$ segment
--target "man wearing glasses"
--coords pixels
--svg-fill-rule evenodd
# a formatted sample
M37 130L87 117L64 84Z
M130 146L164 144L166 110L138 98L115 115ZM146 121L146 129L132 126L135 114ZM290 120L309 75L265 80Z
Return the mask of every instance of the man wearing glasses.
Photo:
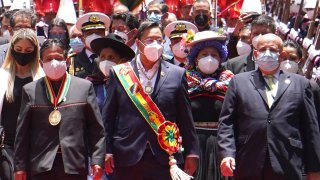
M36 16L31 10L23 9L18 11L13 14L10 20L10 26L7 27L8 31L9 31L11 36L13 35L14 31L17 31L22 28L29 28L35 30L36 20ZM1 66L4 60L9 43L8 43L0 46L0 66Z
M166 62L162 59L163 45L163 35L158 23L150 22L145 22L140 25L137 35L136 43L138 47L139 53L135 59L130 62L116 66L110 71L109 82L109 86L107 90L107 96L102 113L106 131L107 152L105 160L106 172L110 173L114 172L115 179L134 179L136 180L149 179L157 180L170 179L169 167L168 160L169 156L160 144L154 131L154 126L160 117L164 117L165 120L176 124L183 139L182 144L186 157L184 171L190 175L194 173L197 167L197 161L199 156L198 143L195 132L187 90L187 84L184 69ZM137 106L132 100L131 94L140 99L148 99L149 101L142 106ZM178 164L183 162L182 155L180 151L174 154ZM143 109L147 111L150 116L144 116L140 113ZM131 87L125 85L125 80L129 83L134 82ZM120 78L126 75L126 80ZM153 110L156 106L159 111ZM151 121L147 121L148 117Z

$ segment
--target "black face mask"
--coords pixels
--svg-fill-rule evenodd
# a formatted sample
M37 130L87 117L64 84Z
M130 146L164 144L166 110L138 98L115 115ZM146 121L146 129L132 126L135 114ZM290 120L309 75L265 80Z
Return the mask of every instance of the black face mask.
M30 53L23 53L17 52L14 50L12 50L12 55L13 57L19 65L24 66L28 64L33 60L34 60L35 56L35 51L34 51Z
M208 16L204 14L200 14L196 16L195 19L195 24L200 27L204 27L204 26L208 25Z

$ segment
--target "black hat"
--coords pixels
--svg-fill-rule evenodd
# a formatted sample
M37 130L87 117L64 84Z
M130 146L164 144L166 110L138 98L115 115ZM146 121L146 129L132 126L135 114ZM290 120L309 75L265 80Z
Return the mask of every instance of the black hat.
M102 38L98 38L92 41L90 45L92 50L94 51L94 53L99 55L102 49L106 48L108 47L113 49L117 52L119 52L122 54L119 54L127 58L127 60L130 60L134 58L135 57L135 53L130 47L126 45L124 41L120 36L113 33L109 33L106 37Z

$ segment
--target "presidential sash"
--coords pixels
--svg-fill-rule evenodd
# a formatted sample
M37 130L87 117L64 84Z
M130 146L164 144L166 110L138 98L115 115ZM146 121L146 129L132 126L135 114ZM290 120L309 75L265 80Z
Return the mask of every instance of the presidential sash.
M128 61L127 63L121 64L113 67L114 70L125 91L133 103L136 107L157 136L158 143L162 149L166 151L170 155L176 153L181 148L181 144L182 140L179 133L179 130L176 124L169 121L166 121L163 115L157 106L150 97L145 91L136 75L133 70L133 69Z

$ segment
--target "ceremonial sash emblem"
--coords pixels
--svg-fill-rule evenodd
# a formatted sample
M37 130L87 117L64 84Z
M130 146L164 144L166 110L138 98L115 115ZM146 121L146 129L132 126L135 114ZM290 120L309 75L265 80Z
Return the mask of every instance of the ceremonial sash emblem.
M159 144L167 153L171 155L177 152L181 147L181 140L178 127L177 128L176 124L169 121L166 121L163 115L157 106L150 97L145 91L138 79L129 63L127 63L112 67L115 71L117 76L129 97L147 122L156 134Z

